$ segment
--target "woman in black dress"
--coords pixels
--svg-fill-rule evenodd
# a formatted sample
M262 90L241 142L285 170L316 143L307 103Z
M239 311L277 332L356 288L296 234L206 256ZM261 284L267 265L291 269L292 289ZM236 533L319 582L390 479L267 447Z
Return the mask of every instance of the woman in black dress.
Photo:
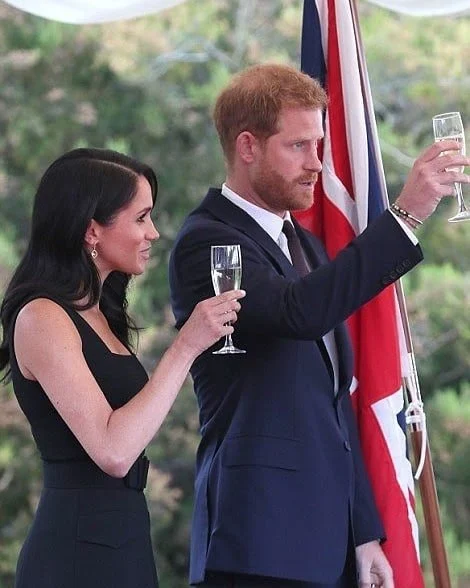
M235 321L243 291L228 292L199 303L149 378L129 346L133 325L127 314L126 290L131 275L142 274L149 259L151 246L159 235L150 217L157 193L157 180L151 168L126 156L109 150L77 149L63 155L50 166L42 178L35 198L29 246L7 289L1 309L3 339L0 349L0 369L11 377L17 399L28 420L44 466L44 486L35 518L17 563L16 588L155 588L158 584L150 538L149 517L144 495L148 464L144 451L171 407L195 357L233 329L225 324Z

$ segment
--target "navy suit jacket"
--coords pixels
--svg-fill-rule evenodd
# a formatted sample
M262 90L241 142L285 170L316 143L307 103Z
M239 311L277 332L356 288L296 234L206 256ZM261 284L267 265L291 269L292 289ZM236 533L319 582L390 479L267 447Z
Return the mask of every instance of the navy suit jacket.
M236 345L246 350L246 355L212 355L209 349L194 364L191 371L200 410L201 440L197 456L193 524L192 528L190 582L202 582L206 569L316 582L334 582L342 572L351 528L356 545L384 536L362 459L349 393L353 367L352 352L343 320L422 259L420 247L413 245L390 213L386 212L329 263L320 242L294 223L313 270L301 279L276 243L249 215L222 196L219 190L211 189L200 206L189 215L178 235L170 259L170 280L172 304L178 328L184 323L198 301L213 295L210 273L210 245L241 244L243 272L242 285L246 292L233 337ZM332 378L316 341L334 328L339 364L339 392L335 397Z

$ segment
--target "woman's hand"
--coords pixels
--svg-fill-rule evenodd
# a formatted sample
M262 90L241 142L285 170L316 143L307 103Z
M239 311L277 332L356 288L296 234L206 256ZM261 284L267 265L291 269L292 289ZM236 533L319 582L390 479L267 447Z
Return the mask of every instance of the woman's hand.
M226 335L233 333L234 329L232 325L237 319L237 313L240 309L242 305L237 301L245 296L245 291L241 290L232 290L205 300L198 303L187 321L181 329L178 337L181 343L197 356Z

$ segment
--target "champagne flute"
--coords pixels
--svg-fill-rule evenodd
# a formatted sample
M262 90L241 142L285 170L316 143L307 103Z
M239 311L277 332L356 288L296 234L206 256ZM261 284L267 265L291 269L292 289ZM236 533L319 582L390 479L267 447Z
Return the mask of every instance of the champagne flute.
M216 245L211 247L211 274L214 290L217 295L230 290L239 289L241 282L242 270L240 245ZM235 354L246 353L246 351L238 348L233 345L231 334L225 336L224 346L220 349L212 353L215 354Z
M437 115L433 117L433 130L436 143L446 140L452 140L457 142L460 146L460 151L464 156L466 152L464 130L460 112L450 112ZM461 184L456 181L454 185L458 204L458 213L447 220L450 222L456 222L470 220L470 212L467 208L463 196ZM464 166L460 167L450 168L446 171L452 171L463 172Z

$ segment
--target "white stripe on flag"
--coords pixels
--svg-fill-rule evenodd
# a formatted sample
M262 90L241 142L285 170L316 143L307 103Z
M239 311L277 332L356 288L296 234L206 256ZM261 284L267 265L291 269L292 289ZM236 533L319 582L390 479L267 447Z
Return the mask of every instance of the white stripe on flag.
M373 409L378 421L389 451L395 471L397 483L398 483L404 496L407 507L409 520L412 530L413 537L417 554L419 561L419 549L418 526L413 506L410 500L410 493L414 495L414 488L413 475L411 465L406 456L407 446L407 441L404 432L399 424L397 417L404 407L404 393L401 387L396 393L372 405Z

